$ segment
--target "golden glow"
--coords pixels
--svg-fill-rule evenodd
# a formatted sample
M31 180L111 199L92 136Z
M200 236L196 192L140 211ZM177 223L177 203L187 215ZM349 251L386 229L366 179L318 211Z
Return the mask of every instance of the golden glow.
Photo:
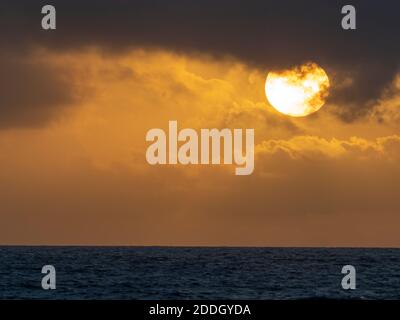
M319 110L324 104L328 93L329 83L328 77L324 70L315 63L307 63L289 70L285 70L280 72L269 72L266 81L265 87L266 95L270 103L275 109L284 114L296 117L306 116Z

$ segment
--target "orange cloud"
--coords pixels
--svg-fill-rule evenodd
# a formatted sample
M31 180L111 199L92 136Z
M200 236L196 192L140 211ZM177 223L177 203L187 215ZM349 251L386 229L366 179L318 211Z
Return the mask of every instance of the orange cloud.
M53 66L68 65L74 87L87 88L87 94L71 108L65 109L46 126L34 129L14 129L0 131L0 180L0 199L1 205L0 243L61 244L114 244L149 245L153 244L208 245L400 245L397 228L399 207L397 189L400 178L399 166L400 142L397 128L386 122L378 123L371 118L348 125L334 117L326 104L317 114L303 119L295 119L281 115L268 105L264 92L264 83L267 72L230 58L216 58L200 55L186 55L163 51L137 50L117 55L107 55L94 50L64 54L44 51L30 58L36 61L44 61ZM256 158L254 175L247 177L236 177L224 166L150 167L145 160L146 132L152 128L167 128L168 120L177 120L182 127L205 128L254 128L256 135ZM392 98L384 97L380 104L392 107Z

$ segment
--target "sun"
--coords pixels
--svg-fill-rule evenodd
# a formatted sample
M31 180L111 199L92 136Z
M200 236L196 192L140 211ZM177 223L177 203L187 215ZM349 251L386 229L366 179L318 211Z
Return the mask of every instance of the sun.
M283 114L295 117L303 117L311 114L317 111L323 106L328 95L328 90L330 85L328 76L324 70L315 63L307 63L300 66L295 67L291 69L277 72L269 72L266 81L265 88L267 99L274 108Z

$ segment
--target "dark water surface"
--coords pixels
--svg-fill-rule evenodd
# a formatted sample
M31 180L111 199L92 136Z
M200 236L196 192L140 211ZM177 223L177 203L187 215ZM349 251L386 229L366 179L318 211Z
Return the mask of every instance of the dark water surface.
M0 247L0 298L5 299L183 299L302 299L307 298L330 299L400 299L400 249L323 249L259 248L172 248L150 247ZM54 265L57 272L57 290L45 290L41 289L41 267L48 264ZM357 268L357 290L346 291L341 288L342 266L350 264Z

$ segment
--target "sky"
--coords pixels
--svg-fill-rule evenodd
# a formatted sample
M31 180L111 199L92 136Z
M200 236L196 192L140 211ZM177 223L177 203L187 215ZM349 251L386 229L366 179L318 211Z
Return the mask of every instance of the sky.
M309 246L400 247L400 204L398 188L400 181L400 58L398 1L350 1L357 9L357 30L346 31L341 28L341 8L349 1L239 1L235 0L173 1L150 0L140 1L51 1L57 11L57 30L41 30L41 7L48 2L23 0L5 1L0 4L0 131L0 244L243 246ZM167 129L169 120L177 120L179 128L255 128L255 169L251 176L235 176L231 166L151 166L146 161L146 132L153 128ZM319 111L307 117L295 118L277 112L266 99L264 88L267 72L291 67L313 61L325 70L330 80L329 98Z

